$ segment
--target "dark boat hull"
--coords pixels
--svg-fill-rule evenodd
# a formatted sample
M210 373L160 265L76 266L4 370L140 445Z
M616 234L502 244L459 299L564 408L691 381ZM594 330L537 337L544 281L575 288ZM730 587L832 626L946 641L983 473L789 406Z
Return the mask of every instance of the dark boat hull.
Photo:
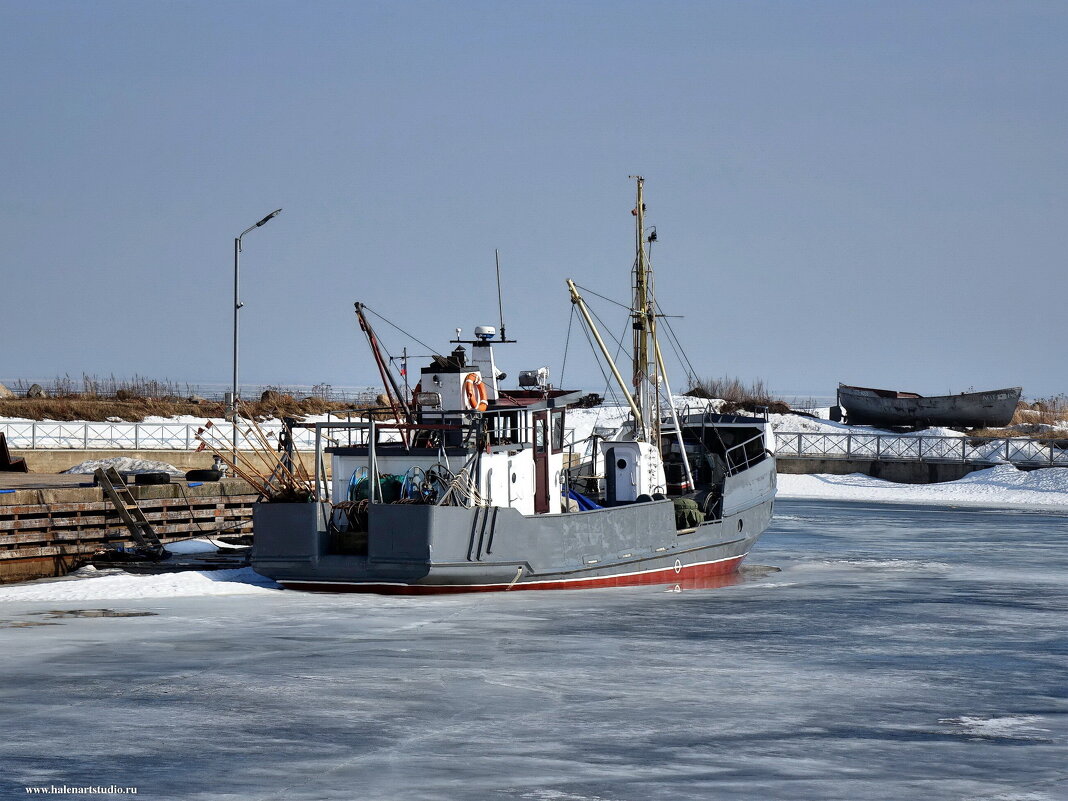
M854 424L897 426L937 425L951 427L993 427L1007 425L1013 417L1022 392L1020 387L954 395L925 397L907 393L841 385L838 391L839 402L849 423Z

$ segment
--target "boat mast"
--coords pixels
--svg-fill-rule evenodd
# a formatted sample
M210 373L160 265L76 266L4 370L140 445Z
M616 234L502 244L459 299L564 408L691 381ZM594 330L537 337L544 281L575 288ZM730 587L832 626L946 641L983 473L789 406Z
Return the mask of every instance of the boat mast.
M630 176L637 181L637 196L634 214L636 218L636 257L634 271L634 305L632 313L634 320L634 382L645 422L641 428L646 440L661 448L661 382L664 388L687 481L692 488L694 481L682 431L674 405L656 329L656 308L651 263L646 246L648 241L644 229L644 179L640 176Z
M636 398L641 414L635 421L640 428L637 439L659 444L660 434L659 396L658 388L659 372L655 356L656 318L651 269L646 249L644 225L644 178L640 176L629 176L636 181L636 205L632 213L635 217L636 255L633 273L634 296L632 309L633 349L633 383Z

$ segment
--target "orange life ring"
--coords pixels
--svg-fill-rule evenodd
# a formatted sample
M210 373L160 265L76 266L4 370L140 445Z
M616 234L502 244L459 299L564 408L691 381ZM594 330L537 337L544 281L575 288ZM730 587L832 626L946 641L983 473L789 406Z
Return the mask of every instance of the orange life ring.
M480 412L484 411L488 408L486 387L479 374L471 372L465 377L463 382L464 398L468 408Z

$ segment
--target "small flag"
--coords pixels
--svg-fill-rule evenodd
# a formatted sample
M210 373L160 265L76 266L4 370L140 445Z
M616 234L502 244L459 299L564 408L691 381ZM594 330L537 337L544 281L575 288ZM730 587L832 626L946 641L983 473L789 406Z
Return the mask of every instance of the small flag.
M400 376L407 376L407 367L406 360L402 358L400 365Z

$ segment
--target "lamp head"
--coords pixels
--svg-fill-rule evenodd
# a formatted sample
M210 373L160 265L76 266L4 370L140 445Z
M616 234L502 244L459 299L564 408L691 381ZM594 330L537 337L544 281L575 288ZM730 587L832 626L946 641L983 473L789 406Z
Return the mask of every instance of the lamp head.
M268 215L255 224L255 227L259 227L263 225L282 212L281 208L272 212Z

